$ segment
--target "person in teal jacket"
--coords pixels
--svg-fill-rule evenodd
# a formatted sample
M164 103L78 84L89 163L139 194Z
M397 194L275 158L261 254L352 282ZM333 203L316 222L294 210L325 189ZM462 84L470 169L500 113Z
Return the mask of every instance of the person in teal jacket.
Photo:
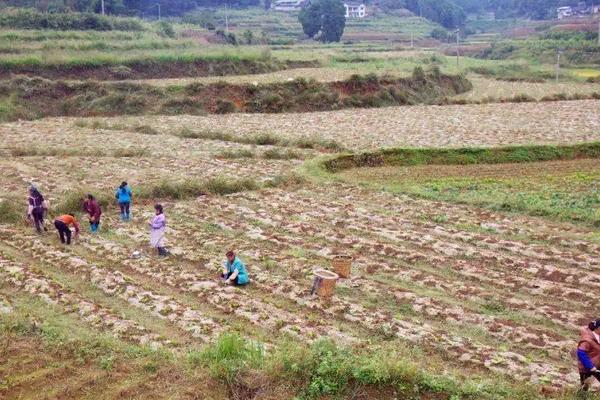
M237 257L233 251L228 251L226 254L227 260L224 264L224 267L222 277L227 284L244 285L249 284L249 278L248 273L245 266L241 260Z
M130 205L132 197L132 193L131 189L125 181L116 189L115 196L119 204L121 215L121 221L130 221Z

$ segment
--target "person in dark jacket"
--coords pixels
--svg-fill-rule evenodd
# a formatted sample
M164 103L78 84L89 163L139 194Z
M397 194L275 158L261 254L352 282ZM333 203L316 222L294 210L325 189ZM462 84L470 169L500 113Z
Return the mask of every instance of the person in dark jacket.
M119 204L121 215L121 221L129 221L131 217L130 216L130 206L132 198L132 192L127 182L123 181L115 193L115 197Z
M100 218L102 213L100 205L93 195L89 194L84 202L83 207L84 210L89 216L90 232L94 233L98 231L100 223Z
M600 381L600 372L598 369L600 366L600 319L590 322L587 327L582 327L580 330L580 340L577 349L578 367L580 375L581 389L586 392L589 388L588 378L593 377Z
M47 229L44 225L44 217L47 212L47 204L43 196L38 189L32 186L29 190L28 209L27 216L29 220L33 219L36 230L38 233L42 233L42 228L46 231Z

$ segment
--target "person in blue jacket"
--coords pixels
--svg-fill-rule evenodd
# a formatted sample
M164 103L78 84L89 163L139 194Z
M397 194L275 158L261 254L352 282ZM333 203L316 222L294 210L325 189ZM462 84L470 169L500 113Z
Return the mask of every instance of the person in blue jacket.
M121 216L121 221L130 221L130 205L132 198L132 193L131 189L128 185L127 182L123 181L115 193L115 197L119 204Z
M237 257L233 251L228 251L226 254L227 260L224 264L224 267L222 277L227 284L244 285L249 284L249 278L248 273L245 266L241 260Z

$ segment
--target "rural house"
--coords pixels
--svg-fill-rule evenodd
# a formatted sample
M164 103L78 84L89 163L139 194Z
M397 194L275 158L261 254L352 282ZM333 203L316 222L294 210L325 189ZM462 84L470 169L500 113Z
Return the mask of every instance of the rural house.
M301 10L304 6L307 0L278 0L273 3L272 8L277 11L297 11Z
M364 18L366 15L366 7L364 3L354 2L345 2L344 5L346 11L345 16L347 18Z

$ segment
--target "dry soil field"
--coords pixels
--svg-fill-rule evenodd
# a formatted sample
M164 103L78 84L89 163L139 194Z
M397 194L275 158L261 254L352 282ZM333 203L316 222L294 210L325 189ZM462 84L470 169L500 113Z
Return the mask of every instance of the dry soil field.
M324 335L348 346L413 345L438 368L451 373L539 384L552 390L573 387L578 378L568 351L573 347L578 327L598 313L594 292L599 287L600 245L594 228L460 205L409 198L339 183L327 184L305 182L224 196L208 195L179 200L163 199L169 223L167 241L172 255L162 260L146 251L141 259L130 258L134 250L147 249L147 224L152 214L151 201L135 202L132 223L120 223L114 204L106 207L100 235L84 232L71 248L60 245L52 230L40 237L24 224L0 224L1 313L11 313L33 295L92 329L107 332L127 343L148 344L181 354L232 329L269 344L285 336L306 344ZM51 204L59 204L65 192L80 188L107 195L125 178L136 190L160 181L223 176L235 179L243 177L261 181L290 173L302 164L300 160L266 160L259 155L274 146L245 145L225 140L184 139L174 134L183 127L246 135L267 132L287 139L302 136L335 140L350 150L363 150L385 146L447 146L582 142L600 139L600 101L584 101L454 106L421 106L300 114L105 118L85 120L63 118L2 124L0 132L5 153L0 165L2 197L25 196L27 185L33 182L50 198ZM310 295L313 269L328 266L331 255L342 252L354 258L352 277L341 281L331 301ZM245 289L222 286L216 276L225 249L234 248L249 267L253 283ZM41 378L21 366L13 380L0 389L8 398L39 397L30 391ZM258 157L233 159L221 156L225 150L252 150ZM15 154L15 149L47 149L46 155L32 156ZM125 149L144 149L127 157L113 157ZM153 127L156 135L134 131L138 125ZM318 155L316 150L298 150L303 158ZM119 128L93 128L94 122Z

